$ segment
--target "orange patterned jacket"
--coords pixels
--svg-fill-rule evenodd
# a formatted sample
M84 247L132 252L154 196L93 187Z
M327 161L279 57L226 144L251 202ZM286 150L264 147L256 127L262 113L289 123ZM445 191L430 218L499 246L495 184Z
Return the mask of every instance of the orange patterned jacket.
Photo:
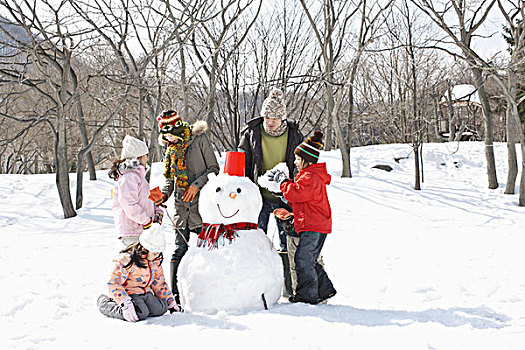
M108 283L108 289L110 295L119 305L125 297L134 294L144 294L151 291L157 296L165 301L169 304L173 298L172 292L166 283L162 267L160 264L160 259L156 259L152 261L146 260L146 268L140 268L136 265L132 265L126 268L125 267L131 260L131 253L122 253L113 261L115 265Z

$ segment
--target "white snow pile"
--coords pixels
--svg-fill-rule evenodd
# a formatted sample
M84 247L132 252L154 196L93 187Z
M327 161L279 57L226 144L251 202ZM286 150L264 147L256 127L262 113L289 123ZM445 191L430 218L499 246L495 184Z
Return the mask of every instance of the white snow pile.
M181 261L178 272L178 283L183 308L187 311L209 313L222 311L238 313L264 309L265 303L270 306L276 303L280 296L282 287L283 271L282 261L271 242L261 229L238 230L236 238L231 242L223 237L219 239L217 249L209 249L206 244L200 248L193 241L188 251ZM256 185L247 178L222 174L211 178L202 190L199 205L199 209L204 222L210 224L257 223L259 213L262 207L262 198Z
M476 89L473 85L467 84L461 84L453 86L451 90L451 96L448 96L449 94L447 90L446 95L441 98L441 102L447 102L449 99L454 102L459 101L469 101L474 102L480 104L479 96Z
M259 185L264 188L268 189L270 192L277 193L281 193L280 187L279 183L278 185L275 181L269 181L268 179L268 175L272 170L276 169L282 171L287 175L289 171L287 166L286 163L282 162L283 163L279 163L271 169L267 171L261 176L257 180Z
M63 220L54 175L0 175L0 286L0 342L2 349L167 349L176 348L283 349L502 349L521 350L525 348L525 208L518 207L518 195L504 195L507 172L506 144L494 144L499 188L488 190L483 142L458 143L423 144L424 180L421 191L414 190L414 161L410 145L379 145L352 149L352 178L341 178L340 151L322 152L320 161L325 162L333 180L327 190L333 213L333 231L327 238L322 254L326 270L339 293L324 305L291 304L282 298L267 310L207 313L190 311L165 315L132 324L102 316L96 306L96 298L106 292L111 262L120 248L115 235L111 209L112 182L105 171L98 172L98 181L84 180L84 205L75 218ZM164 268L167 279L175 235L166 215L163 228L168 244L164 253ZM153 165L151 187L163 184L161 163ZM278 247L276 229L272 218L267 237ZM378 164L388 164L394 169L390 172L371 168ZM216 268L226 270L235 264L231 261ZM188 266L195 273L211 266L195 268ZM173 201L169 199L169 211L173 215ZM193 247L197 238L193 234L189 245ZM393 158L406 157L397 163ZM72 173L72 194L75 185Z

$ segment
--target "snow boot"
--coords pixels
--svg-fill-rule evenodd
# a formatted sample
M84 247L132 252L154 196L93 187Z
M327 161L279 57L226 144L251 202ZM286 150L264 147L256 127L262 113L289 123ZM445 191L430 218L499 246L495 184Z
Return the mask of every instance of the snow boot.
M288 252L279 252L279 254L282 260L283 264L283 272L284 282L282 294L283 297L289 297L293 294L292 289L292 281L291 277L290 266L288 256Z
M337 292L328 276L324 270L323 266L318 262L315 267L316 272L318 277L318 286L319 298L320 302L325 301L330 298L334 296Z
M97 305L99 309L100 312L104 315L108 317L115 318L123 320L125 320L122 313L122 309L114 300L103 294L98 297L97 301Z
M170 265L170 273L171 289L175 299L176 304L180 307L181 306L179 293L177 285L177 272L180 262L180 260L171 260Z

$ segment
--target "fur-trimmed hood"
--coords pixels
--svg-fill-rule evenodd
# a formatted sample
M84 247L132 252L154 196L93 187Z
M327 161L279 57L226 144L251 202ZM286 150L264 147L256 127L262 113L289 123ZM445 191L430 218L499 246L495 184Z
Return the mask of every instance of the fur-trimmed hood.
M202 134L208 130L208 125L206 121L202 120L197 120L195 123L190 126L191 131L191 135L190 142L197 136L201 135ZM158 140L158 141L161 146L165 146L169 143L162 137L162 134L160 134Z

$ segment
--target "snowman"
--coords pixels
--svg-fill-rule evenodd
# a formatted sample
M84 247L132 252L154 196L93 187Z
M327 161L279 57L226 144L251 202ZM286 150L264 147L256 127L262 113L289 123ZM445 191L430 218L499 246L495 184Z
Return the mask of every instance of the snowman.
M200 192L199 211L203 220L203 229L196 244L190 244L189 250L181 261L178 272L179 276L178 284L183 308L191 312L214 313L221 311L239 313L264 309L273 304L280 298L283 280L283 268L282 261L272 243L261 229L257 228L258 217L262 206L262 199L258 187L248 178L244 176L244 152L227 152L223 173L210 178Z

